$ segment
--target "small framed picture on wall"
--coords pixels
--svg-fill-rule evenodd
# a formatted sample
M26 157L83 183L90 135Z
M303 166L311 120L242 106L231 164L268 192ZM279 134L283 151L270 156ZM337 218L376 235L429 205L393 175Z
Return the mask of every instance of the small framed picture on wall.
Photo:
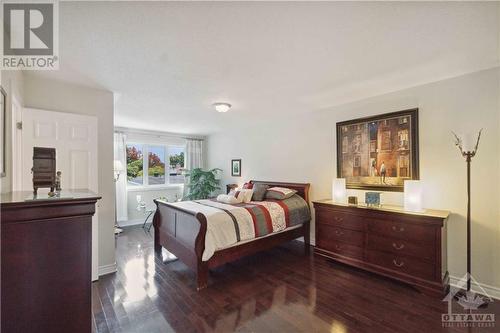
M232 159L231 162L231 176L236 177L241 177L241 159Z

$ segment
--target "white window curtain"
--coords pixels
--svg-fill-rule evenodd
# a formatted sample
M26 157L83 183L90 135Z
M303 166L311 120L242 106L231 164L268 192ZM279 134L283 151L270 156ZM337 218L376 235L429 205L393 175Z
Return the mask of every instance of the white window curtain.
M186 153L185 166L188 170L192 170L196 168L204 168L203 157L203 141L195 139L187 139L186 144Z
M203 141L196 139L186 139L186 144L185 167L189 172L190 171L196 168L203 168L204 166L203 145ZM183 194L184 198L188 194L189 190L187 184L188 180L186 176Z
M117 221L128 221L127 202L127 177L126 144L126 137L124 133L114 132L114 159L120 161L123 166L125 170L121 172L121 173L115 185L116 195L116 215ZM116 179L116 173L115 176Z

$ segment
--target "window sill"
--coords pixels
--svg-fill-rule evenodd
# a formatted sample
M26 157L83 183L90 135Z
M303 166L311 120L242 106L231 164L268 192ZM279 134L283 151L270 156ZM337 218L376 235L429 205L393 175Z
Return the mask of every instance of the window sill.
M147 186L127 186L127 192L136 192L141 191L139 192L152 191L170 190L177 189L182 189L184 186L184 184L172 184L170 185Z

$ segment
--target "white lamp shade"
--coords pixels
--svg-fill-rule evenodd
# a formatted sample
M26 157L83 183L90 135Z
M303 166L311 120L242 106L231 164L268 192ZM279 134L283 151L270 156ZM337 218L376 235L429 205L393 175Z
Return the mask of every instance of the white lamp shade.
M346 182L344 178L338 178L333 180L332 185L332 198L334 202L339 203L347 203L347 199Z
M121 161L119 160L114 160L114 171L116 172L120 172L124 171L124 167Z
M475 139L473 135L469 133L462 135L462 150L465 152L471 152L473 151L475 147Z
M416 180L405 180L404 183L404 209L408 211L417 212L423 212L422 205L422 194L423 194L421 182Z

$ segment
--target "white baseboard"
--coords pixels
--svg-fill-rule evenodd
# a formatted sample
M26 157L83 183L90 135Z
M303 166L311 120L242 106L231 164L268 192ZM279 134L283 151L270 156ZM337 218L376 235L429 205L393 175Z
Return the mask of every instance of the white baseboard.
M137 225L142 225L144 222L144 218L140 219L136 219L124 221L119 221L118 224L121 227L125 227ZM149 220L148 218L148 223L149 225L152 221L151 217Z
M474 292L483 294L482 293L484 292L480 289L482 288L488 295L486 296L488 296L495 299L500 300L500 288L498 287L493 286L485 284L480 284L480 287L476 282L472 281L471 282L471 288ZM450 284L455 287L458 287L458 283L461 279L461 278L454 276L450 276Z
M98 275L101 276L109 274L114 273L117 271L117 267L116 263L115 263L107 265L99 266L98 271Z

